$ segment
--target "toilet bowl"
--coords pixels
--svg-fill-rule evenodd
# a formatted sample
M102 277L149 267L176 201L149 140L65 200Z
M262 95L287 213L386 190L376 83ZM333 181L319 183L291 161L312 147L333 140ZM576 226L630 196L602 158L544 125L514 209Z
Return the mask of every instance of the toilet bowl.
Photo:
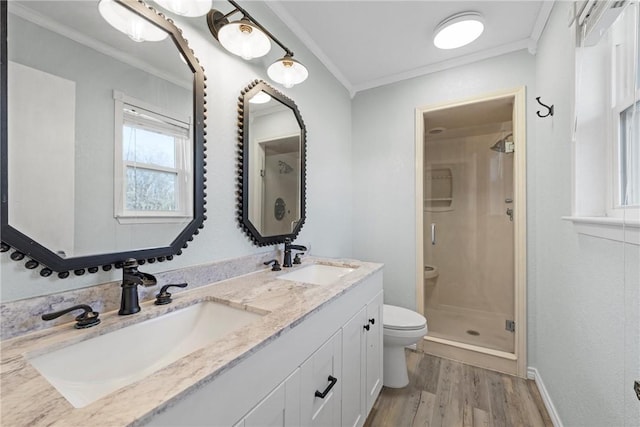
M438 267L431 265L424 265L424 295L425 307L432 301L432 297L435 290L439 274Z
M424 270L424 279L427 280L432 280L436 279L439 275L438 267L430 265L425 265Z
M384 304L383 309L383 345L384 351L383 358L383 385L387 387L396 388L401 388L406 386L409 382L404 347L415 344L423 337L427 334L427 323L425 317L413 311L400 307Z

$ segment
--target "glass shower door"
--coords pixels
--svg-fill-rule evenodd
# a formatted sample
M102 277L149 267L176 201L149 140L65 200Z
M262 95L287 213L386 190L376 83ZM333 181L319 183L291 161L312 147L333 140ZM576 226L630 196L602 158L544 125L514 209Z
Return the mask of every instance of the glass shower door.
M424 178L424 312L428 320L429 336L510 353L515 353L514 292L514 161L510 111L507 115L497 119L493 126L470 126L461 121L459 129L451 129L435 135L427 134L425 139ZM452 115L460 116L459 112L451 111Z

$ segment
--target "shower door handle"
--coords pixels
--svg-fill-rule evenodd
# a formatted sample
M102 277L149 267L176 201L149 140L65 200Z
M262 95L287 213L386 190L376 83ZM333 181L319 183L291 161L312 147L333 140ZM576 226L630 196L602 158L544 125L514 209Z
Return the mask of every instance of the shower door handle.
M513 213L514 213L512 208L508 208L506 211L506 215L509 216L510 221L513 222Z
M434 245L436 244L436 225L437 224L433 223L431 225L431 244Z

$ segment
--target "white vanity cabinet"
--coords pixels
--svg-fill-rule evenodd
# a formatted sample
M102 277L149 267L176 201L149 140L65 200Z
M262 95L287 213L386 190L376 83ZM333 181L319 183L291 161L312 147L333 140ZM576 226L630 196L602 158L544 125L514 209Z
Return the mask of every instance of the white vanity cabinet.
M319 308L314 310L294 326L284 330L255 352L222 372L149 420L148 425L159 426L232 426L245 427L262 426L362 426L381 388L382 380L382 271L381 268Z
M363 425L382 387L382 315L383 293L380 292L357 312L342 328L343 349L342 362L342 392L343 396L342 405L342 427L359 427Z

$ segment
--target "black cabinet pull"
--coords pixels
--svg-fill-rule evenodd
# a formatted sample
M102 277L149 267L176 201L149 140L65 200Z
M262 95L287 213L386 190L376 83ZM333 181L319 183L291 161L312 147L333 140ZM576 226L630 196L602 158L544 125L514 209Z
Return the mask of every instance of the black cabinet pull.
M369 318L369 322L372 326L373 325L375 324L375 318L371 318L370 320Z
M363 326L364 329L368 331L370 330L370 326L371 325L367 324Z
M315 392L315 396L324 399L337 382L337 378L334 377L330 375L328 377L328 381L330 381L330 383L327 387L323 392L321 392L317 390Z

